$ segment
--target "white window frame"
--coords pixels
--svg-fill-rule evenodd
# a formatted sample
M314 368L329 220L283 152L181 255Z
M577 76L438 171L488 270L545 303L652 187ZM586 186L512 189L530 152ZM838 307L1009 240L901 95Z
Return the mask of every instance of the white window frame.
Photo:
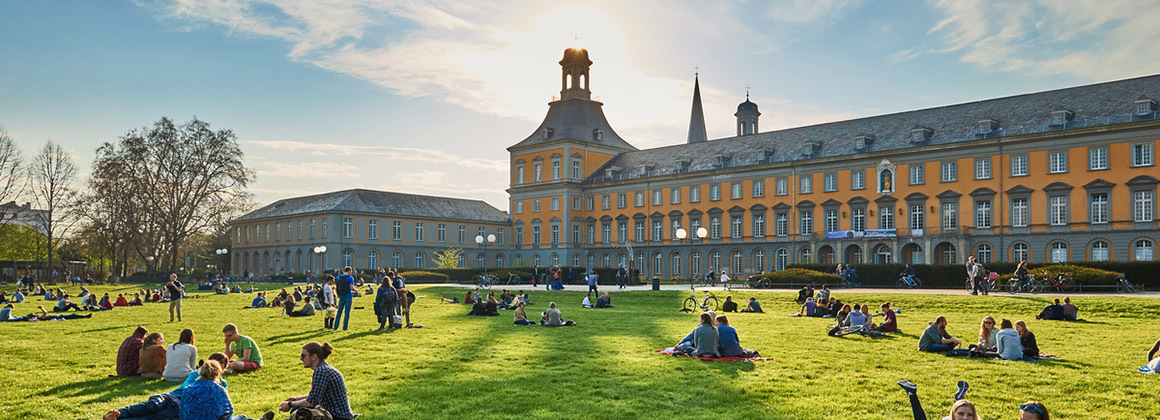
M823 190L826 192L834 192L838 190L837 173L826 173L822 176L824 181Z
M1104 224L1108 223L1108 193L1094 193L1089 195L1089 213L1090 219L1089 223L1096 224Z
M1049 196L1049 223L1054 226L1060 226L1067 225L1068 220L1067 213L1068 200L1066 195Z
M913 164L909 165L909 185L921 185L925 184L925 165L921 163L917 164Z
M1104 170L1109 169L1108 148L1103 146L1099 147L1093 147L1089 149L1089 170Z
M812 175L805 175L799 177L799 193L804 194L808 194L812 193Z
M715 183L710 185L710 201L717 201L721 200L721 188L719 183Z
M1049 162L1048 173L1054 174L1061 173L1068 173L1067 164L1067 150L1056 150L1054 151L1049 151Z
M1142 143L1136 143L1132 145L1132 167L1152 166L1154 161L1153 156L1153 146L1151 142L1144 142Z
M975 180L992 179L991 161L991 157L987 157L983 158L975 158Z
M865 170L855 170L851 172L851 190L861 190L865 189Z
M863 208L854 208L850 210L851 220L851 230L858 232L864 232L866 228L866 210Z
M1029 159L1027 155L1011 155L1011 176L1014 177L1024 176L1028 176L1028 159Z
M940 163L940 182L953 182L957 181L957 161L945 161Z
M765 189L764 187L765 183L763 179L758 179L753 181L752 186L752 193L754 198L759 198L765 196Z
M788 178L784 177L775 179L775 195L780 196L788 195Z
M731 185L731 199L735 199L734 200L743 198L742 191L742 186L741 182L732 182Z
M697 203L701 201L700 196L700 185L689 186L690 190L690 203Z
M977 200L975 203L975 227L978 229L988 229L992 227L991 200Z
M920 230L924 229L925 225L925 204L913 204L909 205L909 214L910 218L909 223L909 227L911 231Z
M1027 227L1029 223L1029 198L1014 198L1012 201L1012 227Z
M1137 222L1150 222L1154 220L1155 197L1153 191L1149 190L1137 191L1132 192L1133 200L1133 220Z
M670 189L670 204L681 204L681 191L680 187L674 187Z

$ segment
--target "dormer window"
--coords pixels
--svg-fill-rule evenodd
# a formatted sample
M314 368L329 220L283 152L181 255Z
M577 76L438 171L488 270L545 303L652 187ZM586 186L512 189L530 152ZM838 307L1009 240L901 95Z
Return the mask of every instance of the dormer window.
M927 142L932 132L928 129L924 128L915 128L911 130L911 142L915 144L921 144Z
M647 164L642 164L638 166L638 169L639 175L644 176L656 166Z
M681 160L677 160L676 162L677 170L679 172L688 172L691 162L692 161L685 159Z
M860 151L868 151L874 139L873 136L865 135L860 135L855 137L855 150Z
M1142 99L1135 101L1135 115L1147 115L1152 113L1155 107L1156 102L1150 99Z
M731 159L731 155L715 155L715 166L719 168L723 168L727 166Z
M605 169L605 177L609 179L613 178L618 174L621 169L620 167L616 166L612 166Z
M774 161L775 149L771 148L768 148L763 150L762 162L770 163Z
M1056 126L1065 126L1072 118L1072 112L1067 110L1058 110L1052 112L1052 121L1051 125Z
M605 135L604 131L600 129L595 129L593 132L593 138L596 140L603 140Z
M545 127L541 132L541 139L547 140L548 139L553 135L554 131L555 130L551 127Z
M979 133L985 135L990 134L998 128L998 122L990 119L980 120L978 123Z
M821 146L821 142L807 142L803 144L803 149L802 154L804 158L812 158L820 152Z

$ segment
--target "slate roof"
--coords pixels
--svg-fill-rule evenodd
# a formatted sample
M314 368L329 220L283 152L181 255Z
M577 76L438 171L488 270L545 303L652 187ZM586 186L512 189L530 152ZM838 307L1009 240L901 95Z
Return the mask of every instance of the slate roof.
M609 124L602 110L602 103L585 99L575 98L555 101L549 104L549 109L543 121L532 134L520 142L508 148L508 150L565 139L602 145L624 150L638 150L618 135ZM550 128L551 134L546 136L543 133L546 128ZM602 136L596 135L598 129L602 132Z
M680 173L678 160L688 161L687 172L718 169L717 155L728 156L725 168L805 159L803 152L806 142L815 142L819 147L813 158L853 155L864 152L855 149L856 136L869 136L873 139L869 151L894 150L917 146L912 140L912 130L920 128L929 130L926 144L945 144L979 139L979 123L983 120L994 120L999 124L987 138L991 138L1130 122L1140 119L1133 115L1136 99L1160 99L1160 75L1148 76L1076 87L890 114L720 139L690 144L680 144L619 154L586 179L589 184L608 181L604 168L615 166L622 169L619 179ZM1064 126L1051 126L1053 111L1066 110L1072 112L1072 119ZM641 164L649 169L647 175L638 174ZM1147 118L1157 118L1155 111Z
M282 199L274 202L240 217L234 221L245 221L327 212L364 213L421 218L496 223L510 223L510 216L483 201L445 197L418 195L361 189L353 189L322 194Z

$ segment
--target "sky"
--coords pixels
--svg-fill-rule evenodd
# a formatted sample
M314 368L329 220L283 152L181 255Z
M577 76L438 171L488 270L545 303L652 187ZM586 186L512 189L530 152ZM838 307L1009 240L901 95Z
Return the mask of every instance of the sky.
M180 123L198 117L218 129L233 129L257 178L251 189L259 206L281 198L357 188L480 199L507 211L508 148L533 133L560 89L559 61L566 47L586 47L593 62L590 86L615 130L639 149L685 142L695 73L699 73L709 139L735 135L733 112L748 92L761 109L761 131L767 131L1160 73L1160 1L1120 0L932 0L612 1L556 2L508 0L490 1L287 0L0 1L0 123L29 159L47 140L59 143L76 157L83 183L97 147L166 116Z

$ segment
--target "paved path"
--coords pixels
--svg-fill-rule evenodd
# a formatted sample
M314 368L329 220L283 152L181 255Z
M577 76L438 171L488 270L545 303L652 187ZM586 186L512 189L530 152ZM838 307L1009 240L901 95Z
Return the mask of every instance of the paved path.
M906 289L884 288L832 288L831 292L842 293L882 293L905 294L943 295L971 295L963 289ZM1103 293L1089 292L1058 294L1048 293L1030 294L1024 293L1016 295L1004 292L992 292L989 296L996 297L1027 296L1114 296L1160 298L1160 291L1149 291L1131 294L1123 293ZM651 285L628 286L624 289L619 289L614 284L598 286L600 291L646 291L651 290ZM763 289L733 288L734 293L743 293L751 291L797 293L799 289ZM453 287L469 289L476 286L469 284L447 283L435 283L433 284L415 284L415 286L430 286ZM676 291L689 290L688 285L682 285L661 283L660 289L667 291ZM530 283L512 286L496 285L491 289L532 290ZM575 285L566 285L565 290L585 292L588 286L577 284ZM724 287L697 287L698 290L724 291ZM544 290L541 285L537 290Z

